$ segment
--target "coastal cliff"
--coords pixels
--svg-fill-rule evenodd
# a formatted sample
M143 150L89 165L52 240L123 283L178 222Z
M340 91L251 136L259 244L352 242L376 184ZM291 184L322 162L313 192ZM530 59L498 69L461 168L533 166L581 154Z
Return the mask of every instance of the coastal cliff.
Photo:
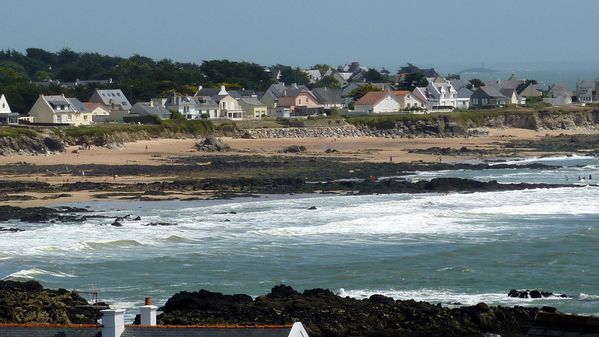
M309 138L322 137L329 138L362 137L406 138L415 137L457 137L486 135L488 128L520 128L538 131L551 130L596 129L599 125L599 110L546 111L542 110L515 110L495 111L467 111L422 115L407 114L372 116L348 117L344 119L319 119L308 122L297 121L291 122L256 121L226 122L214 126L206 121L175 121L162 125L99 125L90 127L55 129L2 128L0 135L0 155L22 154L26 155L47 154L55 152L63 152L65 146L99 146L109 148L118 148L129 142L160 138L184 138L211 135L258 139L275 138Z

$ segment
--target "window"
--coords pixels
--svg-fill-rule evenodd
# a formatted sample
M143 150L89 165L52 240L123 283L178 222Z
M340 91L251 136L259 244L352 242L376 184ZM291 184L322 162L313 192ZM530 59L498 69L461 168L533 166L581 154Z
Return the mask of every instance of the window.
M4 110L5 106L5 103L2 103L2 107Z
M122 95L120 93L116 93L118 94L116 95L120 97Z

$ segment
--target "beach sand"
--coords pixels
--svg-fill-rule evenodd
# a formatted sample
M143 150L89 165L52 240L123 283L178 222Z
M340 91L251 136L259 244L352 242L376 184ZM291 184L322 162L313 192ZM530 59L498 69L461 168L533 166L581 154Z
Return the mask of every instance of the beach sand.
M581 129L537 132L525 129L488 129L488 136L461 138L377 138L367 137L345 138L307 138L261 139L222 138L224 142L230 146L232 150L225 153L212 153L198 152L193 148L198 139L159 139L138 141L124 144L123 148L113 149L95 147L85 150L80 150L76 147L70 147L63 153L48 155L28 156L18 155L0 156L0 165L22 164L43 165L75 165L92 164L115 165L170 165L174 158L222 155L255 156L268 156L277 155L340 158L347 160L374 162L445 162L460 161L477 158L474 156L443 156L427 154L409 153L412 149L425 149L433 147L458 149L462 148L503 151L504 144L513 140L537 139L562 134L590 134L598 131ZM174 176L137 176L113 175L86 177L84 172L78 172L74 175L65 175L49 176L42 174L38 175L3 175L2 180L25 181L40 181L52 184L61 184L67 182L106 182L124 184L143 182L169 181L178 178ZM0 204L7 204L25 206L38 206L59 203L93 200L97 192L79 191L71 193L68 197L51 198L48 194L42 195L30 194L35 200L0 202ZM279 151L290 145L301 145L306 147L307 152L299 154L284 154ZM521 151L516 154L523 156L540 155L540 153ZM325 153L326 149L334 149L338 152ZM182 198L198 196L178 195Z

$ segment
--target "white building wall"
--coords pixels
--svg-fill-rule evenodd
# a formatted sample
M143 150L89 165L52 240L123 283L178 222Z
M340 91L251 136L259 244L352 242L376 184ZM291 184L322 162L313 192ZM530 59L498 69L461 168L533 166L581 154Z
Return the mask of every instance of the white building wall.
M0 97L0 113L4 113L6 114L11 113L11 110L6 99L4 94L3 93Z
M381 113L396 112L400 110L400 104L394 99L389 96L387 96L382 100L378 103L373 106L373 112L376 113Z

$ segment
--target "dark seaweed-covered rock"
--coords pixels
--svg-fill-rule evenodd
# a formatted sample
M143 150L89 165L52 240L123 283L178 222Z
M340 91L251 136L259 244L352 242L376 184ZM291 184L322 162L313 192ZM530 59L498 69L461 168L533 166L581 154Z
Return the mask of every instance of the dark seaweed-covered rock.
M65 148L64 143L60 140L55 138L46 137L43 141L45 146L47 147L48 151L53 152L64 152Z
M111 222L111 226L118 227L123 227L123 226L122 222L121 222L117 220L115 220L112 224Z
M168 300L158 320L163 324L182 324L186 325L201 324L285 324L296 321L303 323L311 337L340 336L482 336L486 333L499 334L503 336L523 336L539 309L518 307L510 308L492 307L482 302L474 306L450 309L428 303L411 300L400 301L381 295L375 295L363 300L337 296L329 290L323 289L306 290L301 294L285 284L273 288L270 294L252 299L246 295L225 295L204 290L178 293Z
M542 291L538 290L519 290L513 289L509 291L508 296L514 298L531 298L536 299L549 297L553 297L568 298L568 296L564 294L555 294L551 292Z
M40 207L23 208L5 205L6 206L0 206L0 221L6 221L16 219L26 222L36 223L43 222L47 222L52 220L59 221L84 221L86 217L76 217L72 215L75 214L90 212L85 208L67 207L52 208Z
M144 226L154 227L159 226L177 226L177 224L176 223L162 222L153 222L151 223L145 224Z
M22 229L11 227L1 227L0 225L0 232L19 232L23 231Z
M12 281L0 281L0 323L42 323L65 324L92 324L97 322L98 317L98 310L90 305L85 299L79 296L76 292L68 291L63 289L55 290L44 289L41 284L35 281L20 282Z

